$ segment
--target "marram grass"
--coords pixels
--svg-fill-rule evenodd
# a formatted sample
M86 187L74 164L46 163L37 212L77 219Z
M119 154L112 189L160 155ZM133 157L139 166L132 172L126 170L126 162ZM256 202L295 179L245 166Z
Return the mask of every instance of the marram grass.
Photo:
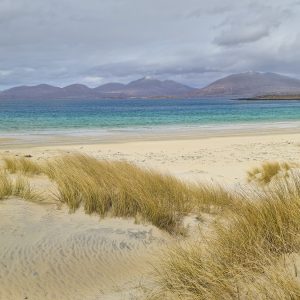
M247 172L247 176L248 182L255 182L261 184L266 184L270 183L273 179L275 179L279 177L288 177L289 175L289 170L297 166L296 164L292 164L288 162L283 162L272 161L268 162L264 162L261 166L253 168Z
M290 268L291 264L286 264L286 258L292 254L300 252L300 173L293 171L288 178L278 180L272 189L263 191L258 199L244 199L236 209L231 211L227 218L227 222L217 222L215 232L209 240L200 241L188 244L178 245L164 254L157 264L156 272L159 289L151 299L179 299L183 300L198 299L300 299L300 279L297 272Z
M25 177L19 176L14 179L13 179L6 173L2 171L1 173L0 171L0 200L2 200L12 196L23 198L23 199L31 201L36 201L41 199L41 196L33 190L29 182Z
M37 163L33 161L29 158L22 157L20 158L7 156L3 158L4 163L5 165L5 169L11 173L16 173L18 172L29 175L37 175L41 173L42 171L42 167Z
M12 195L13 193L13 183L12 181L5 172L1 171L0 174L0 200L8 197Z
M208 210L213 206L224 207L229 206L232 200L231 195L220 186L197 185L185 183L173 176L163 174L150 170L141 168L130 163L117 161L100 161L88 156L77 154L61 156L50 163L44 170L49 177L56 183L58 190L57 198L68 205L73 212L82 204L87 213L96 213L102 216L109 214L113 216L126 217L138 217L154 225L171 233L183 233L182 220L184 216L193 211Z
M183 217L191 212L198 213L203 211L208 212L221 211L232 206L235 201L233 195L220 185L204 184L188 184L171 175L167 175L147 169L142 168L130 163L118 161L100 161L87 155L77 154L61 155L44 165L27 158L9 157L4 157L5 169L12 173L21 173L25 175L46 174L55 184L57 188L56 199L68 205L71 211L75 211L82 205L87 213L96 213L102 216L109 215L121 217L133 217L147 221L160 228L172 233L184 233L182 222Z
M212 234L204 239L187 243L182 242L164 252L158 260L155 268L157 288L148 298L153 299L178 299L182 300L217 299L300 299L300 282L298 272L298 265L289 259L293 255L300 256L300 175L293 164L277 163L267 163L247 174L254 181L260 183L263 187L258 186L256 191L248 189L238 194L215 184L188 184L174 177L138 167L130 163L113 161L100 161L88 156L77 154L59 156L44 166L36 163L30 166L21 159L6 160L6 167L10 172L28 174L44 173L54 182L57 189L56 197L73 211L82 205L87 213L96 213L102 216L108 215L139 218L171 233L183 233L182 217L192 212L218 212L223 217L215 222ZM6 173L0 173L0 199L14 195L32 200L34 193L27 181L22 176L13 181Z
M53 162L49 164L46 173L56 182L58 189L58 199L68 205L71 210L75 210L82 204L87 213L97 213L102 216L109 214L114 216L127 217L135 217L139 216L157 226L170 232L177 232L182 229L181 224L182 216L190 211L192 207L194 194L192 188L172 176L164 175L148 170L143 170L136 166L125 162L115 162L99 161L93 158L87 156L75 154L58 158Z

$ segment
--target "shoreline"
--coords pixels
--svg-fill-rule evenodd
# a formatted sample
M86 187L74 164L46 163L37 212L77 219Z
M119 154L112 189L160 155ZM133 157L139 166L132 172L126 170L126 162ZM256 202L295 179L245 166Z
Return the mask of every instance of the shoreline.
M17 132L7 133L0 133L0 149L19 148L27 147L54 146L88 145L107 144L120 144L134 142L186 140L196 140L201 139L235 137L274 135L289 134L296 134L300 133L300 120L293 122L284 122L240 124L212 125L183 127L177 126L152 127L136 128L121 128L92 130L88 129L82 129L76 132L74 130L57 132L51 131L27 133L28 132L21 133Z
M246 175L248 170L266 161L286 161L299 162L300 146L300 129L295 129L286 128L282 130L255 131L243 132L232 132L201 135L173 135L147 137L143 136L133 137L123 136L119 139L108 139L104 140L84 138L74 139L59 138L53 137L52 143L43 140L31 141L4 141L0 146L0 156L31 156L33 160L39 160L46 161L58 155L78 152L90 155L100 160L124 160L143 167L174 175L184 180L195 181L215 181L226 184L233 185L246 181Z
M145 291L152 289L152 267L165 250L177 245L178 239L146 222L139 223L133 218L113 218L109 216L103 219L96 215L85 214L82 207L72 215L67 207L46 202L38 204L14 197L0 202L1 232L2 237L0 262L4 265L1 276L5 279L1 285L0 298L6 298L50 299L61 297L68 299L144 299ZM256 127L249 130L218 130L201 133L193 131L160 135L127 135L120 132L114 139L110 138L102 139L83 136L72 137L50 136L50 141L37 134L36 140L13 139L17 136L0 137L0 158L3 167L5 156L17 159L26 158L42 164L64 154L80 153L105 161L126 161L142 168L176 176L182 182L201 184L211 187L220 185L228 191L241 191L243 187L250 187L247 178L247 171L259 166L265 161L290 162L300 165L300 131L299 127L261 128ZM199 219L194 213L186 216L183 221L190 234L185 241L194 243L200 235L201 241L213 234L214 225L222 215L212 213L202 212ZM41 174L27 177L33 188L39 192L51 193L56 191L54 186ZM64 172L63 164L60 169Z

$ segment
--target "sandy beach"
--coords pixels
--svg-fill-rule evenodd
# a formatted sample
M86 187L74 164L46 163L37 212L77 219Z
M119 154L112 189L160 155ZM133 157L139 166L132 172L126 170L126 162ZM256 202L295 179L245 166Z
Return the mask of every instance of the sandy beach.
M239 1L229 0L198 1L162 0L143 1L113 0L72 1L68 0L0 0L0 300L300 300L300 56L300 0Z
M49 144L41 139L39 142L30 143L16 138L11 140L7 139L0 140L0 155L31 155L33 160L45 160L63 153L78 151L93 156L98 159L111 160L125 160L148 168L152 168L175 175L181 178L191 180L214 180L230 184L244 181L246 172L250 168L265 161L299 161L300 143L300 134L293 129L267 130L255 128L255 131L227 131L223 136L220 132L216 135L206 136L195 134L172 136L164 139L161 135L156 138L134 138L123 135L122 140L118 141L113 140L89 139L75 137L59 138L56 145Z
M143 299L143 291L152 287L147 283L153 260L159 250L174 243L177 239L149 224L135 224L134 220L110 218L101 219L97 216L88 216L81 210L69 215L67 207L54 204L37 204L15 198L0 201L0 299L133 299ZM11 145L15 140L0 139L0 155L17 157L30 156L33 161L46 161L63 153L79 152L87 154L101 160L125 160L146 168L150 168L174 175L184 180L197 182L201 181L216 182L233 187L246 183L246 171L264 161L288 161L299 162L300 142L300 133L282 133L278 132L261 134L253 132L246 136L234 135L203 137L192 136L174 139L143 140L102 143L82 143L53 145L37 144L33 145L18 143ZM43 176L36 176L30 179L38 187L43 188ZM204 220L196 225L205 228L210 220ZM193 224L194 216L185 221Z

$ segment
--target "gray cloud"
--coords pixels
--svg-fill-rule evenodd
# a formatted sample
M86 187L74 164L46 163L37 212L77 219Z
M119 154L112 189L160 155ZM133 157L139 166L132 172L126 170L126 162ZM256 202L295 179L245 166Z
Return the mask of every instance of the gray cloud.
M266 27L261 26L257 26L253 25L255 26L249 26L243 29L237 30L239 31L234 30L230 31L230 30L223 32L217 37L215 38L214 42L222 46L229 46L255 42L263 38L268 36L270 33L270 29Z
M215 43L221 46L233 46L256 42L268 36L292 15L292 11L284 7L276 6L265 5L251 3L243 7L241 7L235 11L231 12L223 22L218 26L221 30L214 40Z
M0 0L0 89L21 84L36 84L44 82L61 86L75 82L81 82L93 86L111 81L126 82L148 74L163 79L168 78L177 80L196 86L202 86L219 77L230 73L250 70L275 71L300 77L298 52L300 31L299 20L300 4L294 0L281 1L277 0L266 0L263 4L258 0L213 0L209 1L195 0L182 1L178 0L57 0Z

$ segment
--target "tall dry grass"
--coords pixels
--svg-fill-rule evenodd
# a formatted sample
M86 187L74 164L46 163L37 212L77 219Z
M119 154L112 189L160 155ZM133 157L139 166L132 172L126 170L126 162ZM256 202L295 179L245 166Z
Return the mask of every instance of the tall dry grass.
M57 198L68 205L73 212L82 204L87 213L97 213L101 216L109 215L123 217L133 217L147 221L160 228L172 233L183 233L182 220L183 216L193 211L208 209L212 206L227 206L232 199L226 191L219 186L214 189L204 185L200 186L185 183L174 177L138 167L130 163L117 161L99 161L91 157L79 154L61 156L48 164L44 171L57 184L58 192Z
M158 297L165 297L169 294L169 299L292 299L300 299L300 281L296 274L291 273L283 264L277 266L279 261L294 252L299 252L300 248L300 176L298 172L291 172L289 178L280 179L270 189L266 189L260 193L257 199L251 199L252 195L240 202L238 206L227 215L227 222L217 223L214 233L210 239L203 242L178 246L166 253L160 261L157 270L158 282L161 289L158 293ZM278 294L282 298L275 298ZM273 291L268 290L273 287Z
M59 200L67 204L71 210L75 210L82 204L87 213L97 213L102 216L109 214L114 216L131 217L139 217L150 222L156 226L171 232L177 232L181 230L181 220L182 216L191 210L194 196L191 188L179 180L171 176L159 174L150 170L143 170L136 166L125 162L115 162L99 161L93 158L82 155L76 154L58 158L53 162L49 164L46 172L50 178L56 182L58 189L58 196Z
M34 191L31 186L29 182L25 177L19 176L14 179L10 178L8 174L4 172L0 172L0 200L5 199L12 196L23 198L23 199L31 201L36 201L41 199L41 195Z
M0 200L8 197L13 194L13 185L12 181L7 175L5 172L0 172Z
M9 171L11 173L15 173L20 172L24 174L33 175L37 175L41 173L42 173L42 166L39 164L33 161L29 158L21 157L22 158L12 157L8 157L8 156L3 158L4 163L5 165L5 169Z
M264 162L261 166L253 168L247 172L247 176L248 182L255 182L261 184L267 184L271 182L274 178L281 177L287 177L289 173L287 172L291 169L297 166L296 164L292 164L287 162L278 162L274 161L276 162Z
M251 173L265 187L255 190L248 189L238 194L216 184L191 184L185 183L174 177L138 167L130 163L113 161L100 161L88 156L75 154L57 157L45 166L24 167L24 161L17 159L6 161L6 168L12 172L21 172L27 174L45 173L55 184L57 189L57 199L66 204L73 212L82 205L87 213L96 213L102 216L134 217L138 220L147 221L170 233L184 233L183 217L192 212L223 212L221 221L215 223L213 234L197 242L182 243L165 252L157 265L156 271L159 290L152 295L151 299L178 299L182 300L215 299L300 299L300 281L298 277L297 267L291 269L292 263L287 259L294 253L300 253L300 173L289 164L275 163L264 164L259 170ZM34 191L22 176L13 181L6 173L0 173L0 199L14 195L33 200Z
M225 210L229 210L234 209L239 205L240 199L234 192L223 186L217 183L202 183L195 185L193 188L194 198L194 207L193 211L196 212L219 213Z

